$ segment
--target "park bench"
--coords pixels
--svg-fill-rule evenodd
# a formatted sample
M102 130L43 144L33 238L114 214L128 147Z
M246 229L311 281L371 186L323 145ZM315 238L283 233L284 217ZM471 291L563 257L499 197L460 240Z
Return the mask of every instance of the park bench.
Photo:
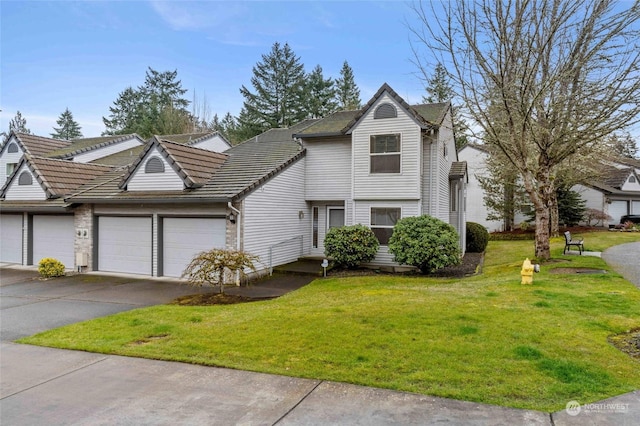
M574 240L572 240L571 232L567 231L565 233L564 231L565 241L565 247L563 251L563 255L564 254L569 250L571 246L575 246L579 248L578 249L581 256L582 252L583 250L584 252L583 240L582 238Z

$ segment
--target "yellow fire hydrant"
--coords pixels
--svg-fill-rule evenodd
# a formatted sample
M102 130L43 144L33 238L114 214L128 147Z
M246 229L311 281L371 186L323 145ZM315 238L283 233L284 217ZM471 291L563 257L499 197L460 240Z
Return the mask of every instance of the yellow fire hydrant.
M534 267L528 258L527 257L523 263L521 273L522 280L521 284L533 284L533 277Z

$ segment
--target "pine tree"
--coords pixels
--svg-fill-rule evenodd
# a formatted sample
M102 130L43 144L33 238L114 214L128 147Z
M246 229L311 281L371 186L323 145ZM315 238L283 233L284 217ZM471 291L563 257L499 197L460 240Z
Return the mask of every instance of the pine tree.
M262 60L253 67L253 76L251 80L254 91L252 92L243 85L239 91L244 98L243 112L238 118L244 133L250 137L260 132L271 128L286 127L296 123L305 118L304 96L304 69L303 65L287 43L283 46L276 42L269 53L262 56Z
M67 107L64 112L62 112L59 118L56 123L61 127L54 127L54 133L51 134L52 138L59 139L69 140L78 138L82 137L81 128L77 122L73 118L71 111Z
M137 89L129 87L119 95L113 106L109 108L110 112L109 118L102 117L106 128L104 134L123 134L136 133L145 138L155 134L184 133L189 131L192 127L191 116L187 109L190 102L182 96L188 91L182 88L181 81L177 79L177 70L171 71L159 72L149 67L146 72L145 83Z
M9 126L9 132L13 131L16 132L31 134L30 130L26 126L26 119L22 117L21 111L17 111L16 116L10 121Z
M305 96L307 101L307 113L309 118L322 118L337 110L337 103L335 99L336 93L334 81L330 78L324 79L323 72L321 65L317 65L311 73L307 77L306 92Z
M453 104L455 93L451 84L446 68L439 62L435 68L432 76L426 80L427 84L426 89L427 95L423 97L423 102L430 103L452 102L452 114L455 136L456 149L460 149L468 142L468 138L466 134L468 127L465 121L461 116L459 107Z
M361 108L360 90L359 89L355 82L353 72L347 61L345 61L340 72L340 77L336 81L336 94L339 110L356 110Z

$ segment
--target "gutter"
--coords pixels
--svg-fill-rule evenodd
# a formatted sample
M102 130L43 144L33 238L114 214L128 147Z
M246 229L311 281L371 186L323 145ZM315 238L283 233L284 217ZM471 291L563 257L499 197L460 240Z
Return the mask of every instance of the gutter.
M241 226L241 212L233 206L231 202L227 203L228 208L236 214L236 250L240 252L240 238L241 232L240 234ZM238 269L236 272L236 286L240 286L240 272Z

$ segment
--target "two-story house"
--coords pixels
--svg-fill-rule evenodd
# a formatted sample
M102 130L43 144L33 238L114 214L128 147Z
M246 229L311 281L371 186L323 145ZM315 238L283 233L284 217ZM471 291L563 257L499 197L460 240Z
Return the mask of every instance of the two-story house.
M104 171L55 200L40 195L42 205L57 204L74 218L75 266L90 270L178 277L195 254L212 247L241 249L259 256L258 269L263 271L308 255L323 255L323 238L331 226L360 223L371 227L382 245L373 265L396 266L385 246L397 219L426 213L452 224L460 232L460 247L464 251L466 163L457 161L449 104L410 106L385 83L362 110L339 112L321 120L306 120L288 129L273 129L220 153L156 137L145 144L127 169L118 167ZM34 213L24 209L30 202L26 187L19 185L19 176L14 172L0 199L0 209L9 206L17 213L22 210L22 223L28 225ZM132 148L103 158L99 161L118 166L134 155ZM36 256L28 256L28 242L22 244L22 263L37 263ZM43 189L48 173L42 172L34 183Z
M313 124L297 134L307 151L305 179L305 197L311 211L312 229L310 253L320 255L324 253L323 239L330 227L362 223L370 227L379 239L381 247L373 263L381 265L394 265L386 245L399 218L426 214L435 217L453 225L460 235L460 247L464 253L465 243L465 209L466 163L458 161L455 147L450 104L409 105L385 83L361 110L337 112Z

